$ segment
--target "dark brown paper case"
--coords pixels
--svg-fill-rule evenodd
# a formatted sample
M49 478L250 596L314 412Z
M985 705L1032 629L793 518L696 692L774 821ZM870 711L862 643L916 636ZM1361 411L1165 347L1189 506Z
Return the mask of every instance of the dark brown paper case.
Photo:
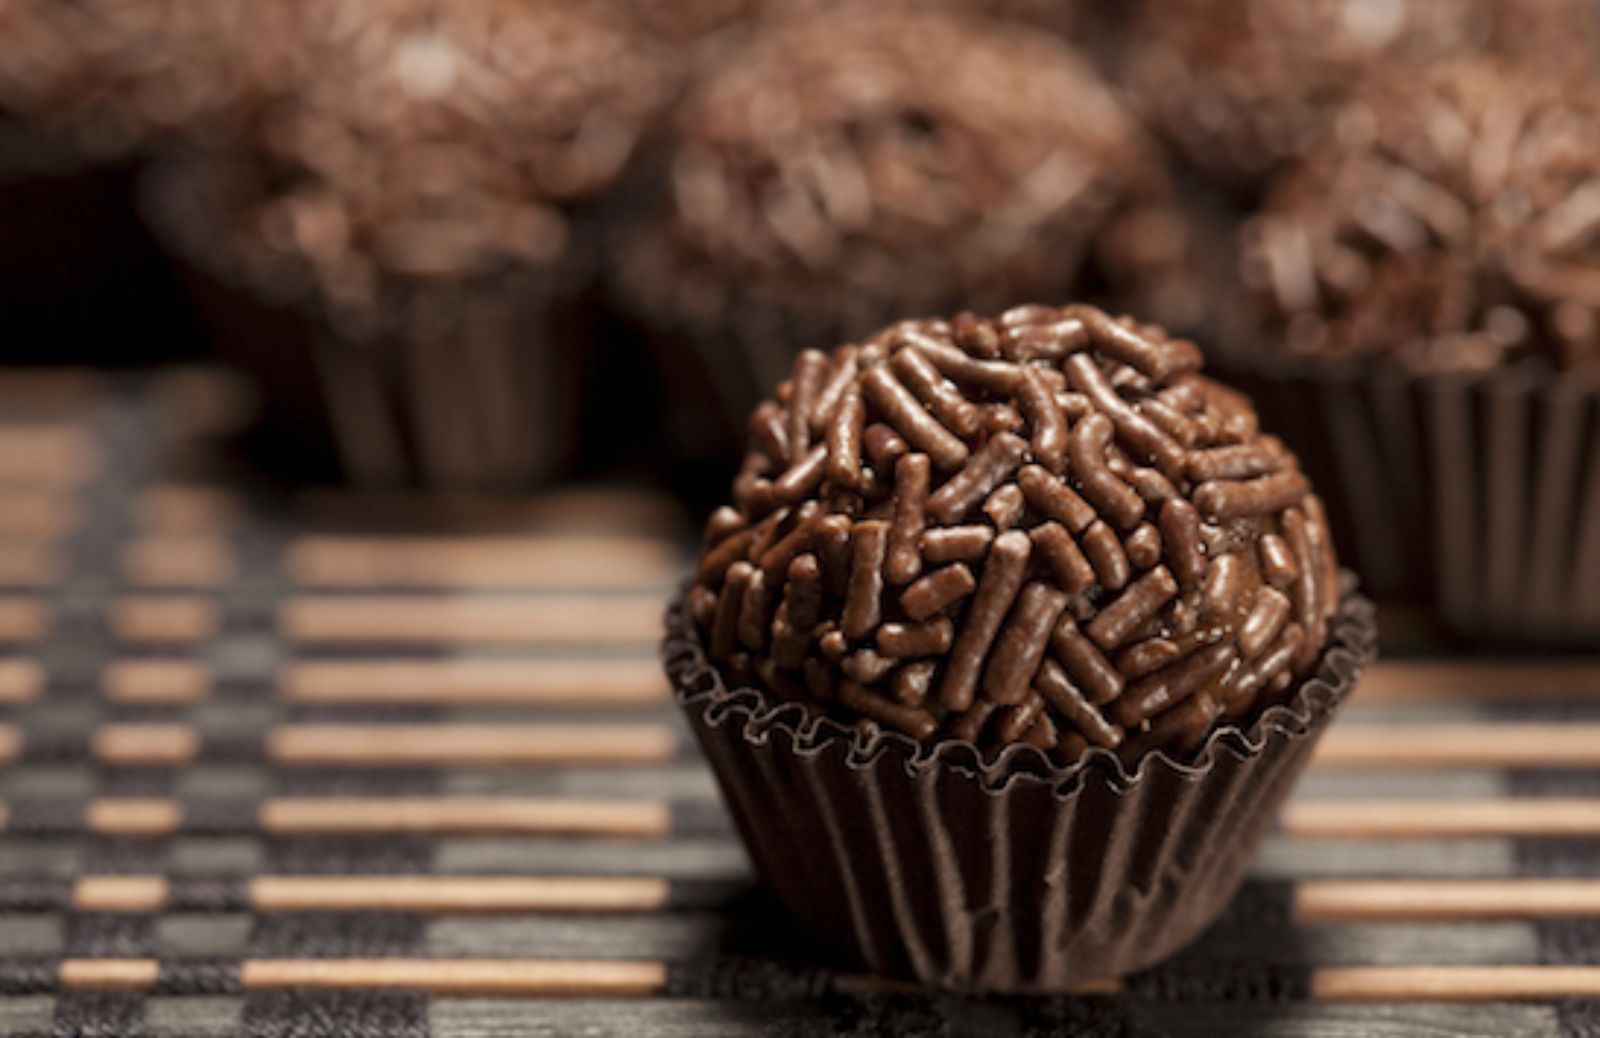
M1316 668L1281 705L1270 706L1248 727L1219 727L1189 764L1151 752L1130 773L1115 756L1099 749L1064 769L1030 746L1013 747L987 763L971 743L950 740L926 748L894 732L867 737L794 702L779 702L758 688L728 686L706 658L679 601L670 609L663 655L675 694L708 759L761 878L801 926L856 967L941 988L999 992L1054 992L1152 966L1192 941L1224 910L1326 724L1376 650L1372 605L1348 589Z
M1343 559L1361 574L1364 588L1376 596L1425 606L1449 629L1477 640L1507 645L1593 645L1600 637L1600 380L1536 369L1508 369L1477 376L1417 375L1380 368L1258 367L1229 378L1255 397L1264 427L1286 439L1323 495Z
M416 487L432 490L501 491L526 489L562 472L577 449L578 368L584 357L580 277L568 271L507 271L443 285L409 289L394 307L427 313L435 299L459 314L459 320L433 330L410 324L369 338L346 334L306 288L295 289L297 272L286 269L280 283L262 278L233 259L223 231L226 186L197 180L187 163L173 162L149 172L142 189L144 209L160 237L186 270L186 282L220 356L252 375L264 398L265 437L309 461L332 450L339 472L351 483L366 487Z

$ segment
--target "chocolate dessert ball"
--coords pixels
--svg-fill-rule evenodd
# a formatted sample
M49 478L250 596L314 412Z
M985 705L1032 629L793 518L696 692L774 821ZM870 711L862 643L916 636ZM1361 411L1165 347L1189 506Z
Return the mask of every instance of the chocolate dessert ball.
M1182 759L1223 720L1248 718L1306 674L1320 655L1341 593L1322 508L1294 458L1276 438L1260 433L1250 402L1203 375L1199 349L1156 328L1083 306L1023 306L995 319L908 320L830 354L808 349L775 394L751 415L749 449L729 505L712 515L687 612L730 686L749 682L838 718L875 723L925 742L965 739L993 752L1019 741L1069 763L1098 746L1131 761L1156 748Z
M856 338L901 317L971 306L996 310L1033 298L1061 298L1079 288L1108 227L1165 186L1137 126L1088 64L1063 41L1017 24L923 7L844 4L820 14L771 23L696 86L681 108L659 192L618 254L620 295L657 335L685 334L685 349L710 369L726 410L742 417L804 347Z
M1587 0L1538 0L1506 4L1499 0L1147 0L1130 34L1126 74L1138 108L1188 160L1234 184L1250 184L1308 147L1343 101L1373 73L1389 69L1411 77L1430 61L1488 51L1519 56L1541 67L1593 68L1600 55L1600 16Z
M298 0L262 4L246 0L79 0L0 0L0 161L17 148L51 146L55 162L117 159L169 135L221 116L285 74Z
M1600 371L1600 165L1600 96L1590 81L1479 57L1375 81L1342 110L1327 137L1273 187L1265 209L1244 233L1244 279L1255 295L1263 340L1315 358L1376 357L1418 372L1480 372L1526 358L1539 358L1559 369Z
M200 276L219 351L251 372L263 389L271 431L261 437L296 466L333 442L340 472L357 483L471 490L524 490L567 470L584 447L579 431L586 370L604 342L591 326L586 293L598 276L601 213L673 88L670 62L630 22L604 5L542 0L366 0L307 7L293 80L243 128L169 164L147 186L147 211L167 242Z
M461 6L430 0L372 0L307 13L298 82L262 116L260 132L245 144L262 197L236 215L235 226L245 255L288 256L308 267L315 283L334 307L379 320L384 277L428 281L472 276L499 265L552 265L569 252L568 210L612 184L663 101L666 75L654 52L600 6L500 0Z

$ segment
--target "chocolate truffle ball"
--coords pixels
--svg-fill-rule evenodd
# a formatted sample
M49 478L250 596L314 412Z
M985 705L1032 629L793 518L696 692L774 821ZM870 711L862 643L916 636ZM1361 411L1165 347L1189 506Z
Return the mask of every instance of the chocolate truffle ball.
M1557 368L1600 371L1600 118L1600 98L1592 82L1479 58L1374 82L1342 111L1331 133L1272 189L1264 212L1244 231L1243 279L1254 292L1265 340L1315 357L1378 357L1416 371L1482 371L1525 358L1541 358Z
M69 158L117 159L160 138L217 117L243 102L284 72L299 0L203 0L0 0L0 146L7 137L48 144Z
M1068 45L1042 32L1001 21L900 5L845 4L817 15L772 23L704 79L681 106L662 193L618 257L624 295L651 326L732 333L757 363L752 395L781 377L799 346L857 337L901 316L973 305L996 309L1034 297L1058 297L1074 284L1106 225L1157 175L1137 126L1091 68Z
M1147 0L1131 32L1126 75L1140 111L1193 163L1235 184L1252 182L1307 148L1343 100L1375 71L1391 67L1411 76L1426 62L1488 50L1524 56L1540 65L1591 66L1600 54L1600 20L1589 0L1539 0L1523 3L1494 0Z
M1194 344L1086 306L1025 306L998 318L906 321L831 354L806 350L775 396L752 414L749 450L729 505L712 515L687 611L729 683L749 682L837 717L892 728L921 741L967 739L990 751L1025 742L1068 764L1095 746L1132 760L1152 748L1187 756L1223 721L1249 716L1307 672L1321 652L1339 595L1335 560L1321 505L1284 445L1259 431L1250 402L1203 375Z
M264 272L287 262L304 268L333 311L352 321L381 319L386 308L382 287L389 277L418 282L465 279L504 267L549 267L569 254L571 213L614 183L667 94L669 78L657 52L603 5L568 4L553 0L486 0L465 5L433 0L371 0L310 10L304 19L296 82L264 112L257 130L241 149L256 198L242 201L234 218L238 250Z

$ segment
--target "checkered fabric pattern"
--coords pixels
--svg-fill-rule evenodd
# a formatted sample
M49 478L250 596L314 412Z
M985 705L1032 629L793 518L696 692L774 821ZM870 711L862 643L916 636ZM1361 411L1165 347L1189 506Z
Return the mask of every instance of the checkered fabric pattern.
M0 1035L297 1036L691 1035L718 1038L827 1035L1596 1034L1600 1015L1600 663L1573 659L1554 667L1417 656L1380 666L1337 728L1228 916L1188 953L1111 991L1029 1000L918 993L827 968L760 897L708 774L685 737L654 659L660 612L691 550L669 506L635 491L572 491L523 502L426 504L270 494L229 480L214 448L232 415L224 383L182 372L134 379L40 374L0 378ZM1404 725L1418 729L1407 743L1385 738Z

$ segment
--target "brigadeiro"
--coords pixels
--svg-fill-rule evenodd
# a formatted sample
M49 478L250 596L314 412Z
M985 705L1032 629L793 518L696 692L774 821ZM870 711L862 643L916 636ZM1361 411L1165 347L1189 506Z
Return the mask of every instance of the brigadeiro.
M1587 0L1539 0L1509 3L1495 0L1145 0L1128 35L1125 78L1140 113L1192 164L1233 187L1249 188L1310 145L1342 103L1373 74L1390 68L1407 75L1433 60L1490 51L1523 57L1544 67L1592 68L1600 49L1600 15Z
M1204 376L1194 344L1086 306L1025 306L992 318L905 321L829 354L809 349L751 418L749 449L730 504L711 515L695 579L669 615L665 665L762 876L805 929L866 967L943 987L1044 991L1119 975L1155 963L1192 939L1220 913L1323 728L1374 650L1372 612L1339 574L1322 506L1289 450L1259 429L1250 401Z
M1383 591L1431 602L1450 625L1483 639L1593 642L1600 633L1600 589L1591 577L1600 565L1600 470L1589 463L1600 406L1600 99L1592 80L1477 57L1376 81L1345 107L1323 141L1272 187L1264 211L1245 229L1241 251L1259 386L1296 446L1333 489L1334 517L1363 574Z
M204 5L168 0L0 0L0 154L8 161L32 161L43 167L122 159L144 147L236 107L284 66L286 30L294 3L259 5L243 0L211 0Z
M150 150L199 124L226 116L271 69L286 5L220 0L195 3L160 0L0 0L0 360L123 363L164 359L193 346L178 287L137 215L132 187L138 165Z
M434 0L372 0L306 9L300 29L296 76L244 130L169 164L148 185L149 210L173 247L200 275L225 350L257 374L281 439L311 457L329 426L344 474L361 483L475 489L519 489L562 470L574 450L577 378L593 340L577 320L597 263L596 217L671 90L669 64L624 18L604 5L518 0L457 4Z
M657 344L671 377L704 382L679 395L698 406L685 422L718 414L734 429L765 389L780 378L799 349L857 337L900 317L972 305L997 309L1032 298L1059 298L1108 286L1161 285L1183 261L1180 223L1160 225L1169 198L1166 181L1138 127L1084 59L1057 37L1007 21L903 4L841 4L820 14L777 20L707 74L680 106L660 175L615 254L617 295ZM1111 231L1139 219L1153 233L1113 236Z

